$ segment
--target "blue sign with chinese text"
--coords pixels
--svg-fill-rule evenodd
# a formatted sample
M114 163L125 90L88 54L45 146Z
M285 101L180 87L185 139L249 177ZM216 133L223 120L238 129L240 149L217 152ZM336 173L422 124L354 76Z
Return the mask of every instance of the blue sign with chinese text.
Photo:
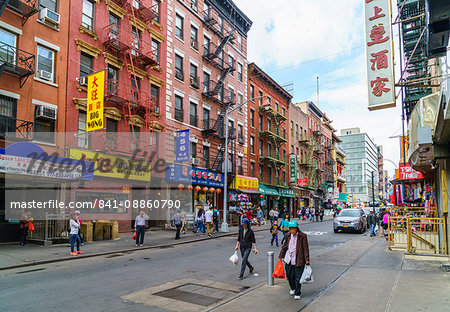
M218 173L203 169L194 168L194 167L177 164L169 164L166 173L166 181L171 182L183 182L189 184L196 184L209 186L222 187L224 186L223 175L222 173Z
M176 132L176 162L190 161L189 160L189 129L185 129L187 130L181 130Z

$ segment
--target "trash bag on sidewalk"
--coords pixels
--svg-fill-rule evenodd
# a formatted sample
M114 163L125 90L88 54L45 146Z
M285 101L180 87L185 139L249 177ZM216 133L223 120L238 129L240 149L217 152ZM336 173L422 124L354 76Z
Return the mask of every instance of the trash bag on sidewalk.
M237 265L239 261L239 258L236 250L234 253L229 259L234 265Z
M283 263L281 259L280 258L276 266L272 275L272 277L277 278L285 278L285 273Z
M303 273L300 280L300 284L309 284L313 283L313 279L312 270L310 265L306 265L304 269Z

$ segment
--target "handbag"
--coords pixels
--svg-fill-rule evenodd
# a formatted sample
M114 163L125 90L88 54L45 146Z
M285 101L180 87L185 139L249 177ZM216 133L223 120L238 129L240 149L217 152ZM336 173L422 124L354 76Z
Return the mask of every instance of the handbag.
M132 240L136 240L137 236L136 232L135 230L132 236Z
M272 275L272 277L277 278L285 278L285 275L283 263L281 259L280 258L276 266Z
M28 227L28 231L35 231L35 228L31 221L28 221L29 226Z

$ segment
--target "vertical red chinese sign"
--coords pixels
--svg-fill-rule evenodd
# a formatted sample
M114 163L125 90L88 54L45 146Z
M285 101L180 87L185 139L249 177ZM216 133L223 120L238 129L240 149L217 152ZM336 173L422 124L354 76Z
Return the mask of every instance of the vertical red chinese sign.
M391 21L391 9L390 0L363 0L365 11L365 40L367 73L368 97L368 106L369 110L373 110L392 107L395 107L395 88L393 60L393 47Z

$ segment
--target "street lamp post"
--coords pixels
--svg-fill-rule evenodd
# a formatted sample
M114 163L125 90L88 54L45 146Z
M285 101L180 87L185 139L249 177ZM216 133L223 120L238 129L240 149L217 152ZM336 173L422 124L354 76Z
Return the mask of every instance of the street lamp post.
M228 121L228 115L238 109L245 104L256 99L266 98L268 96L262 96L253 98L241 103L235 107L229 110L227 109L225 112L225 138L224 163L225 161L224 168L224 189L223 212L223 220L220 231L223 232L229 232L228 224L226 220L227 214L226 210L227 206L227 182L228 160L228 136L229 132Z
M373 212L375 212L375 196L374 181L374 171L372 171L372 204Z

